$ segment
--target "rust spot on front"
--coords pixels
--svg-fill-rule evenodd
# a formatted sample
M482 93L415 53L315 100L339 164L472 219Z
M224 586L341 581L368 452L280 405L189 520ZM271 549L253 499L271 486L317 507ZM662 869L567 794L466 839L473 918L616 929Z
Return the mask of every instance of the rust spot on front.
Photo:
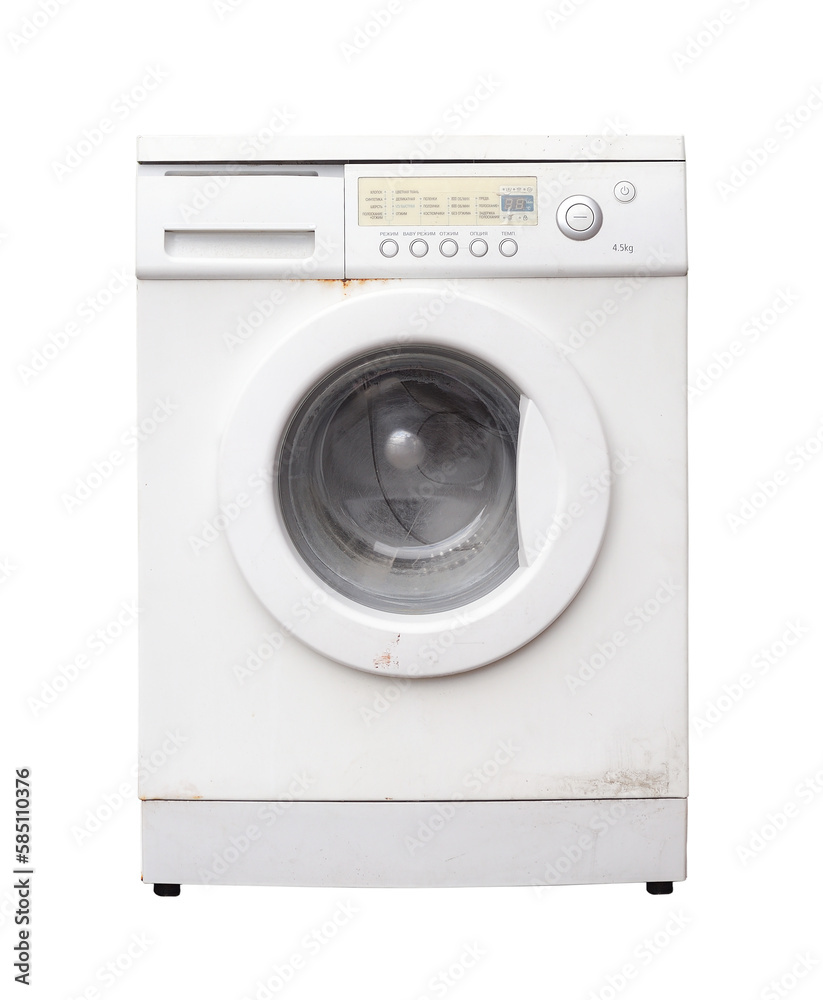
M321 282L336 285L340 285L345 296L347 294L350 286L354 285L358 286L363 285L380 283L384 284L397 279L383 278L349 278L339 279L323 278L311 279Z
M376 657L373 661L374 666L379 669L390 667L399 667L399 659L396 654L396 649L400 640L400 634L398 634L395 640L392 641L383 653Z

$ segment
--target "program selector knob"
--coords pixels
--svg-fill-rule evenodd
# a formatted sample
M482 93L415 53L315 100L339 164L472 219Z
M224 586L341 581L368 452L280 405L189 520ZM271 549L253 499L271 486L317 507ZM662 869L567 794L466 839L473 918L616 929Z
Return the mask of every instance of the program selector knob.
M563 234L569 238L577 241L590 239L598 233L602 225L603 217L601 208L595 200L585 195L576 195L564 200L558 208L556 218L558 226Z

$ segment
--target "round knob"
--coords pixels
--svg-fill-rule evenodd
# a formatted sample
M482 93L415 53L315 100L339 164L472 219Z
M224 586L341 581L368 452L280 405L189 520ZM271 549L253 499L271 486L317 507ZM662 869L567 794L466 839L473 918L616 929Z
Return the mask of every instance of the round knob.
M586 240L595 236L602 226L603 217L599 204L593 199L584 195L576 195L564 200L558 208L556 217L558 226L563 234L574 240Z

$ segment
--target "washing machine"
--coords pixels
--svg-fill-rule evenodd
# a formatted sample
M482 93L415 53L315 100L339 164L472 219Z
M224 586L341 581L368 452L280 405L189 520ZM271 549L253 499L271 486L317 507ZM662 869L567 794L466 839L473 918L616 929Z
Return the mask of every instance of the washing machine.
M433 137L317 138L276 136L268 145L239 138L142 137L137 150L138 414L165 413L139 452L139 633L142 877L160 895L177 895L182 884L337 886L499 886L637 882L660 894L685 877L687 778L687 651L686 246L684 149L680 137Z

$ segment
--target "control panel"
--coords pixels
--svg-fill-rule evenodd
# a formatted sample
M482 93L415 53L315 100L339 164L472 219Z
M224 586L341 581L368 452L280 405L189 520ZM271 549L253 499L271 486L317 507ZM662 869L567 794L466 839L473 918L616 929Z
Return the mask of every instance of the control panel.
M635 274L654 263L654 274L684 274L686 270L685 203L685 164L679 161L641 162L489 163L348 164L345 168L345 252L347 277L520 277Z
M358 177L358 224L367 226L410 225L431 226L505 226L537 224L536 199L536 177L483 176L469 177L451 177L436 176L404 178L374 177Z

